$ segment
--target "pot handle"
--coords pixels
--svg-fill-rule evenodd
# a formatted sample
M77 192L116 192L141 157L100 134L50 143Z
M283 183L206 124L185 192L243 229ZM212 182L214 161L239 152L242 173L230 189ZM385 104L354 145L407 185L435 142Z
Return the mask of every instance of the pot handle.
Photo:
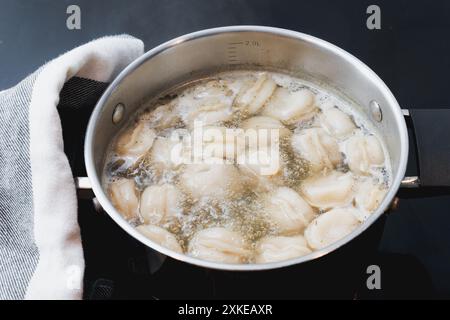
M75 177L74 181L77 192L77 194L80 199L87 200L91 200L95 209L98 213L102 213L104 212L92 189L90 181L88 177Z
M92 189L90 181L88 177L75 177L74 180L75 185L77 193L77 195L80 199L84 199L91 200L95 198L95 195Z
M405 177L402 182L401 187L406 188L420 189L421 196L434 195L450 194L450 109L413 109L409 110L402 110L410 133L410 157L417 159L417 166L418 176ZM409 194L415 194L411 190Z

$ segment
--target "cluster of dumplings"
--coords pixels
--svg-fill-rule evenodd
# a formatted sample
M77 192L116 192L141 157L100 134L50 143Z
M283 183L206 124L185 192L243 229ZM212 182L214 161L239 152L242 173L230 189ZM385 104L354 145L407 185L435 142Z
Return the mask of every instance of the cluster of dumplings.
M105 171L105 187L115 208L145 236L170 250L206 260L225 263L266 263L291 259L305 255L334 243L352 232L379 206L389 186L389 176L386 153L379 138L347 111L338 106L331 97L303 84L290 76L267 72L248 72L222 73L213 78L179 90L153 104L151 109L142 113L113 141ZM258 165L239 162L239 150L246 147L244 139L228 140L225 135L220 139L203 143L220 145L206 157L230 160L223 163L185 163L174 160L174 154L183 157L184 147L176 151L177 142L169 137L174 130L192 131L197 124L219 130L232 129L278 129L282 156L278 168L269 174L262 174ZM258 223L258 227L238 228L245 223ZM259 150L246 150L251 153Z

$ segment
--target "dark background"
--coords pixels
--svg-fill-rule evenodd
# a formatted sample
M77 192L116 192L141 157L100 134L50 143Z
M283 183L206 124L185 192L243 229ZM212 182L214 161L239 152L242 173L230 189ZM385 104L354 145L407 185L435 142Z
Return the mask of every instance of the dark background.
M403 108L427 108L450 107L449 85L450 63L450 1L329 1L317 0L303 1L257 0L249 1L223 0L121 1L117 0L101 1L0 0L0 90L8 88L52 58L78 45L105 35L128 33L143 40L147 50L160 43L180 35L205 28L230 25L247 24L265 25L286 28L310 34L340 46L360 59L370 67L385 81ZM410 254L421 261L431 276L438 296L450 298L450 195L425 199L401 200L399 209L388 216L380 249L384 252ZM381 9L382 30L367 30L366 25L366 7L371 4L378 4ZM81 30L67 30L66 25L66 7L74 3L81 7ZM416 279L410 278L412 286Z

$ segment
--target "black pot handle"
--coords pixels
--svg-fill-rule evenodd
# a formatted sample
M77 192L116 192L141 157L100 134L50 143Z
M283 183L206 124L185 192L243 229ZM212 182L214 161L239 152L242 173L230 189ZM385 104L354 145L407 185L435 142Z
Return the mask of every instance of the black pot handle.
M417 176L407 176L402 182L402 189L399 195L404 196L423 197L428 196L450 194L450 109L412 109L410 110L403 110L410 135L410 150L409 161L414 158L417 166Z

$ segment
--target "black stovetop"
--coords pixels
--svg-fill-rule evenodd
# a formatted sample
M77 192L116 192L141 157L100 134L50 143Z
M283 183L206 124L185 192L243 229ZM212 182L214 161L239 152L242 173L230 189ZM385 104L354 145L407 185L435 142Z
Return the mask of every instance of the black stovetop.
M142 39L147 49L176 36L200 29L225 25L248 24L270 25L305 32L334 43L358 57L372 68L388 85L403 108L425 108L450 107L447 78L450 73L450 3L446 1L376 1L381 9L382 29L370 31L366 27L366 9L373 1L360 0L340 2L328 0L307 1L253 0L245 1L195 0L150 1L146 0L72 1L30 1L1 0L0 23L0 90L11 86L50 59L71 48L97 37L110 34L128 33ZM295 287L296 283L267 284L265 291L259 285L265 277L219 273L193 267L168 259L159 271L150 276L148 265L148 253L144 247L129 237L105 215L95 213L89 201L80 201L80 218L86 257L86 295L90 296L92 284L100 277L98 291L106 295L114 282L114 297L155 298L234 297L258 297L268 292L289 298L304 297ZM401 200L399 209L387 217L379 250L372 252L372 259L387 269L385 296L405 296L429 293L427 279L431 277L436 297L450 297L450 195L435 198ZM66 28L66 9L69 4L79 4L82 12L82 30L71 31ZM345 298L375 296L363 290L365 278L358 276L355 284L335 294ZM276 271L270 279L292 279L300 270Z

